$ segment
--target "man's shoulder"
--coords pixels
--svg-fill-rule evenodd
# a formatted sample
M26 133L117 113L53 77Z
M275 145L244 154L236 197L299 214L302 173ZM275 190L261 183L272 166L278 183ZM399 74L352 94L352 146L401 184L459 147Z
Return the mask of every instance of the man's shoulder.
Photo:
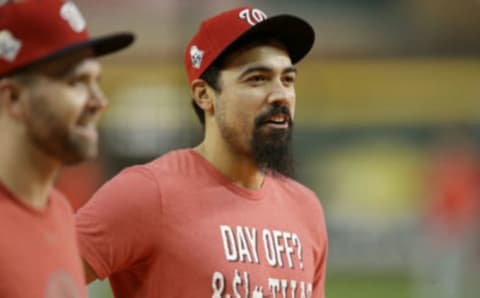
M117 176L125 178L125 177L134 175L136 176L140 175L147 179L151 179L155 180L159 179L162 181L180 176L184 177L189 175L197 165L196 157L195 157L191 149L178 149L176 150L170 151L147 163L130 166L122 170Z
M313 190L310 189L310 188L296 180L295 179L283 176L272 176L272 180L273 180L275 184L289 192L301 193L310 196L316 197L316 195Z
M322 208L320 200L314 191L305 185L298 181L291 178L285 177L274 177L271 179L275 185L275 188L280 189L283 194L298 204L307 208L312 208L316 209L318 208Z
M52 188L49 199L50 199L55 208L61 209L65 212L69 213L73 213L72 205L71 204L65 194L64 194L57 189L56 188Z
M162 175L163 178L166 173L169 176L182 175L186 175L190 171L196 166L196 161L191 149L178 149L176 150L170 151L149 162L142 165L137 165L126 170L131 171L147 171L155 175Z

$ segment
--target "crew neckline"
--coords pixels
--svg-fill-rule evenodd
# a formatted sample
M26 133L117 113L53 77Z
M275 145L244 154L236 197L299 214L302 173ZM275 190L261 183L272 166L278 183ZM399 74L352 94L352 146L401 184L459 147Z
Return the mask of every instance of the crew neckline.
M231 191L239 195L244 198L251 200L260 200L265 197L270 181L270 178L268 174L265 174L263 184L259 189L255 190L248 189L240 186L236 184L229 178L222 173L204 157L193 149L194 148L186 149L195 159L199 161L211 176L219 183L227 188Z
M50 192L46 206L42 209L35 208L25 203L18 199L16 195L5 186L1 180L0 182L0 194L3 193L5 198L11 201L17 206L22 209L28 212L38 216L45 216L50 212L52 201L52 192Z

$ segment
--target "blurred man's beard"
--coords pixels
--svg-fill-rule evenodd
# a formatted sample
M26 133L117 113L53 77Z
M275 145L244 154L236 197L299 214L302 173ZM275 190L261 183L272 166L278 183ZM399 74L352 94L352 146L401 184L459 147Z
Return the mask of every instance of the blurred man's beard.
M87 143L76 136L64 130L55 130L53 127L54 131L49 130L48 134L41 132L37 129L31 129L29 134L31 139L38 149L53 159L60 161L63 165L73 165L82 161L95 157L97 154L97 149L96 144Z
M279 106L273 108L269 113L259 116L256 121L251 143L251 151L254 162L259 168L275 175L280 175L293 178L295 174L295 165L292 148L292 141L293 123L291 119L289 111L286 107ZM278 112L288 115L289 123L288 128L284 129L274 129L265 127L265 120L272 115L280 113Z
M40 151L65 165L72 165L93 157L97 156L97 142L93 143L83 139L73 131L70 130L67 124L60 119L51 111L47 105L41 106L34 104L32 108L35 114L27 119L27 127L29 136L31 140Z

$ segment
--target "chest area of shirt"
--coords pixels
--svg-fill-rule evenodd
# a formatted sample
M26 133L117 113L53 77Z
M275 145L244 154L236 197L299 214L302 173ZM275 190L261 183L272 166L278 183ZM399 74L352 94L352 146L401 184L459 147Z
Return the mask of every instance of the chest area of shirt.
M83 286L81 282L83 273L75 240L73 233L64 234L68 231L73 231L73 229L57 229L52 230L50 226L31 226L27 228L17 221L16 226L2 225L1 230L0 245L1 249L0 256L2 279L0 286L5 293L11 293L11 297L47 297L82 297ZM28 285L27 288L17 286L19 285ZM5 230L6 226L10 227Z
M16 264L24 264L30 268L32 263L47 268L60 265L70 267L70 264L75 264L72 266L78 267L79 261L78 250L76 244L76 236L74 232L73 224L70 217L50 216L50 217L23 212L13 209L13 211L3 213L0 220L0 246L2 250L0 257L4 260L15 260L15 262L6 262Z
M296 224L289 225L287 221L278 222L274 218L270 220L267 214L260 218L250 218L241 216L224 218L223 216L206 219L187 225L182 221L167 227L168 235L159 235L162 239L162 249L165 256L165 261L178 260L177 268L196 268L189 272L193 279L211 289L213 297L271 297L273 292L280 297L309 297L307 293L311 290L315 267L314 252L317 247L308 233ZM281 296L282 291L289 295Z
M0 246L2 250L0 258L4 267L10 265L14 267L23 268L32 267L32 264L37 264L41 268L45 268L46 271L56 268L62 268L73 269L79 272L80 266L80 261L78 251L76 244L75 236L72 232L67 235L61 230L42 229L41 227L32 227L27 231L20 229L11 229L5 234L2 226L2 236L0 242Z

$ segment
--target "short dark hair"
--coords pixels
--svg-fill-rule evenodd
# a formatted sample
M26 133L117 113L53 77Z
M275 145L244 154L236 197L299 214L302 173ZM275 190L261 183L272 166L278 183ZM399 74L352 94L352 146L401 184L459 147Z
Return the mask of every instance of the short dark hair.
M221 65L223 64L223 59L217 59L213 64L209 66L206 70L200 77L200 79L204 80L209 86L217 92L221 92L220 81L219 83ZM193 98L191 103L194 110L203 127L205 124L205 114L203 110L197 104Z

